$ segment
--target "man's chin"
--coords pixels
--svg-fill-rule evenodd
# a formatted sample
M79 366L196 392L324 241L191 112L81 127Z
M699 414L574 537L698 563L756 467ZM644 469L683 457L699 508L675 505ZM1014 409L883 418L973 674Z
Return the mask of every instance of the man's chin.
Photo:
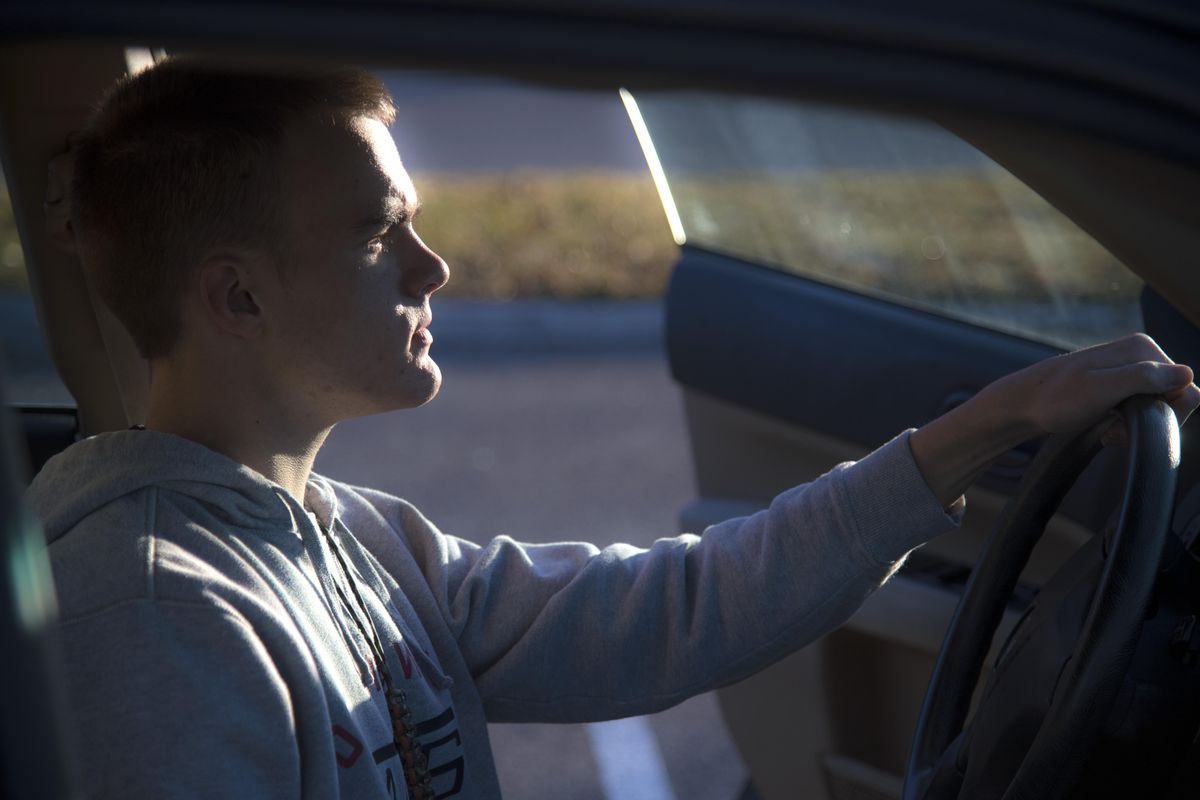
M405 397L398 408L414 408L422 406L431 401L439 393L442 383L442 375L440 368L432 358L425 356L420 363L421 369L421 374L424 379L419 387L410 385L406 387Z
M440 390L442 379L440 369L431 359L425 358L419 365L419 371L410 366L399 382L386 388L380 387L373 389L368 388L360 398L358 403L343 408L341 420L420 407L432 400Z
M436 380L432 384L427 394L424 398L411 407L415 408L425 405L436 397L440 390L442 381L440 373L436 376Z

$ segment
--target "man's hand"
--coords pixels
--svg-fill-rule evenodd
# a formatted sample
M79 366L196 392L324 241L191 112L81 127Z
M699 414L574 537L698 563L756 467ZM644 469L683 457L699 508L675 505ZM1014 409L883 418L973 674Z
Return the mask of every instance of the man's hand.
M1145 333L1045 360L990 384L971 399L913 433L909 440L916 463L940 502L950 506L992 460L1022 442L1043 434L1078 433L1099 421L1124 399L1137 394L1159 395L1172 406L1181 425L1200 404L1200 390L1194 383L1191 368L1175 364ZM1124 433L1118 424L1105 434L1106 444L1123 439Z

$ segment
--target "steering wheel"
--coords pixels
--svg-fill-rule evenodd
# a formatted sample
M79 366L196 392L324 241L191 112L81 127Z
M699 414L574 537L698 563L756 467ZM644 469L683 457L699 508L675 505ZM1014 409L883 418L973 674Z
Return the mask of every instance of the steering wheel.
M997 797L1006 800L1047 800L1064 797L1079 780L1130 662L1152 594L1171 519L1179 461L1179 429L1173 412L1165 402L1145 395L1127 399L1119 408L1127 433L1127 464L1117 528L1109 546L1078 637L1052 688L1052 698L1020 765ZM1028 468L1014 497L1009 501L970 578L950 624L926 692L907 765L902 800L953 800L960 796L970 757L971 728L962 729L983 662L1016 582L1046 524L1077 477L1100 450L1101 425L1075 437L1050 437Z

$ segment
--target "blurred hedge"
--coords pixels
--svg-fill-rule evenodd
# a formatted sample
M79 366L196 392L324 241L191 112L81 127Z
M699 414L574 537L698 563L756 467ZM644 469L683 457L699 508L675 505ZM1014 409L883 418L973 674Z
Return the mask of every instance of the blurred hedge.
M517 172L506 174L468 177L430 174L413 176L424 206L416 230L451 266L451 281L443 291L445 295L500 299L527 296L563 298L647 298L660 296L678 253L650 177L623 173L556 172Z
M1050 296L1095 303L1128 303L1135 300L1142 282L1102 247L1047 202L1001 169L950 169L919 172L850 170L773 175L770 179L679 175L671 184L690 240L751 260L877 292L933 302L1047 303Z

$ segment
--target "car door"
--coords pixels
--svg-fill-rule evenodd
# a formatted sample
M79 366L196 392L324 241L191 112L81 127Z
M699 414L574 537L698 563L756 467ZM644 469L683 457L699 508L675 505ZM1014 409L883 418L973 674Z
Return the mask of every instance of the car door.
M929 120L814 104L702 93L653 92L626 98L682 252L666 298L668 348L672 372L682 390L700 497L680 515L686 531L763 507L775 493L864 454L906 428L919 426L1008 373L1066 350L1143 330L1142 296L1155 297L1141 279L1033 190L959 136ZM721 691L722 709L762 797L789 797L801 786L809 797L899 797L905 757L929 673L971 565L1039 443L1030 441L999 459L969 492L964 527L922 548L844 627L757 677ZM1036 589L1070 553L1105 524L1122 471L1119 457L1107 453L1086 472L1035 552L1005 620L1011 626Z

